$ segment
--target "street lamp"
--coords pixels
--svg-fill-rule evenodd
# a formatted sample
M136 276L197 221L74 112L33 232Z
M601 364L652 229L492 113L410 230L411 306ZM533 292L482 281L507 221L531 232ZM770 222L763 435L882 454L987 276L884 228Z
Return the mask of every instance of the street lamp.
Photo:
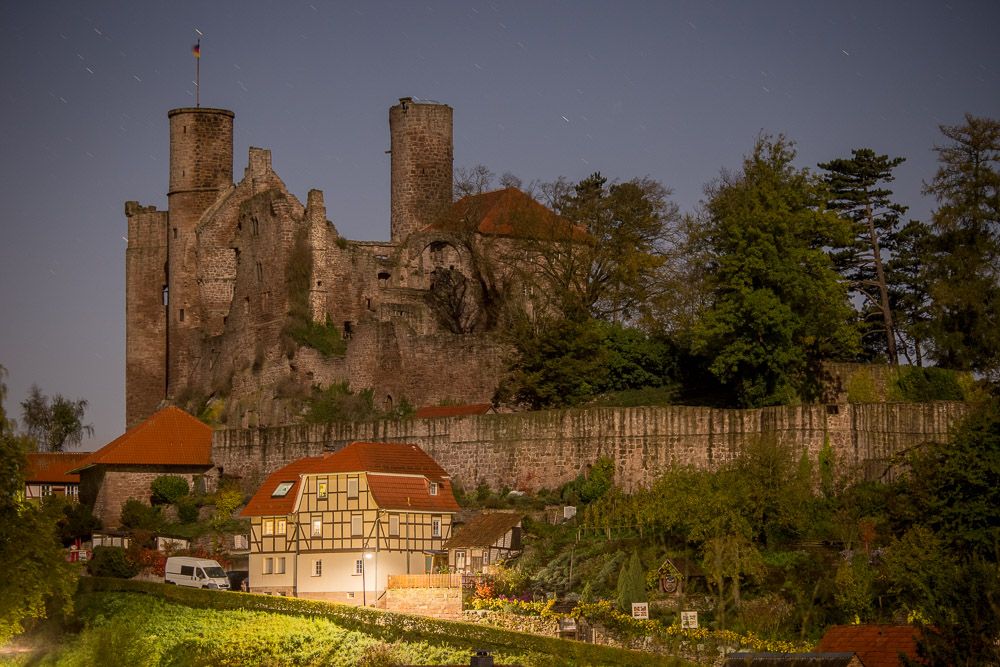
M364 557L362 561L363 592L363 606L367 606L366 598L367 588L367 582L365 561L372 558L372 553L364 553ZM377 584L377 560L376 563L376 570L375 574L376 578L376 586Z

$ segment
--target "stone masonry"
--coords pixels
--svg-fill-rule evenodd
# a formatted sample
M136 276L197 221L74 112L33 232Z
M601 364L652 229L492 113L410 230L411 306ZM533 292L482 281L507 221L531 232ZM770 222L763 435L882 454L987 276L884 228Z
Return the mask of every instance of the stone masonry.
M504 486L524 490L552 489L576 477L602 455L614 460L617 482L627 490L650 484L665 467L689 465L712 468L733 459L752 438L774 437L797 452L806 451L814 462L827 441L833 447L839 469L873 480L890 473L892 457L925 441L946 438L949 426L968 412L968 405L956 401L924 404L815 405L741 410L684 407L599 408L320 426L299 425L258 429L218 430L213 434L212 459L225 473L241 476L248 490L255 490L267 474L303 456L318 456L325 450L337 450L356 440L417 443L468 490L483 482L498 490Z
M182 476L188 483L190 488L195 488L195 477L204 476L211 478L212 466L164 466L142 465L99 465L82 470L80 474L80 498L82 502L91 506L95 515L100 519L106 529L117 528L120 524L121 507L128 499L137 499L148 505L152 494L151 485L156 478L165 475ZM209 484L208 492L215 489Z

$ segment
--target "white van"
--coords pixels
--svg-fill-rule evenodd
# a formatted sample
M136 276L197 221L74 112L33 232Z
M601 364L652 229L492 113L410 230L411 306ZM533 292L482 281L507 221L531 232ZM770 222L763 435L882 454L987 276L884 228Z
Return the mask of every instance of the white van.
M225 590L229 590L229 582L226 574L222 567L214 560L188 557L169 557L166 562L165 569L165 583L191 587Z

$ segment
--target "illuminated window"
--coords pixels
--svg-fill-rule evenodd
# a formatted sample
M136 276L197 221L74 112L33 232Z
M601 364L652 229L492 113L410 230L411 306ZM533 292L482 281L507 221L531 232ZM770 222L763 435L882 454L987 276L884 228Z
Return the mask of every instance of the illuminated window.
M276 534L284 536L286 533L286 519L276 519Z
M363 518L361 514L353 514L351 518L351 536L363 536Z
M347 484L347 494L348 498L357 498L359 494L358 487L359 487L357 478L349 478Z
M262 534L265 536L269 536L274 534L274 523L272 519L267 519L263 521Z
M317 537L322 536L322 519L317 518L312 520L312 536Z
M322 499L328 498L327 497L328 482L322 481L318 482L317 489L317 498Z
M389 536L399 536L399 515L389 515Z

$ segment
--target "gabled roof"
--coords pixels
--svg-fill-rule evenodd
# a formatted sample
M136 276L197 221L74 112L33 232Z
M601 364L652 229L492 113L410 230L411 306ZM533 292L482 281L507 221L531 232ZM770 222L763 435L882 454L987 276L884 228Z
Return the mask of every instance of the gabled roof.
M241 516L287 515L295 511L301 476L314 474L367 473L368 485L376 503L381 509L408 509L428 511L454 512L459 510L450 486L448 473L415 444L355 442L334 453L327 452L321 457L307 457L296 461L271 474L243 510ZM273 498L272 494L282 482L294 482L281 498ZM427 480L438 482L438 493L432 497L429 492Z
M729 654L723 667L867 667L852 652L842 653L801 653L797 654L781 653L751 653L742 652Z
M899 652L913 659L917 659L916 638L919 634L919 629L908 625L890 625L864 624L862 625L843 625L830 627L817 645L816 650L836 652L851 651L856 652L866 667L896 667L899 663Z
M73 470L77 472L95 465L108 464L176 465L211 465L211 448L212 428L175 406L170 406L159 411L89 456Z
M556 241L571 240L581 242L588 240L587 232L581 227L573 225L516 187L502 189L463 197L454 204L449 216L442 223L431 225L425 229L443 231L474 228L479 234Z
M439 406L429 406L420 408L413 416L413 418L433 418L472 415L483 415L488 413L492 408L491 403L483 403L481 404Z
M79 484L79 474L69 474L68 471L74 469L90 456L90 452L72 453L63 453L27 453L28 469L25 482L33 483Z
M422 475L432 480L449 479L449 474L417 445L400 443L377 443L356 441L334 453L325 452L323 458L308 472L313 473L329 473L362 472L390 474L411 474Z
M368 486L376 503L380 509L393 510L416 510L425 511L456 512L460 509L455 499L449 481L439 481L436 495L430 495L427 485L423 478L410 476L382 475L369 474L367 478Z
M465 525L451 538L444 544L444 548L486 547L492 545L502 538L510 530L519 524L523 517L519 514L508 512L497 512L493 513L481 514Z
M683 577L693 578L698 577L705 577L705 574L697 562L683 557L671 557L666 559L660 567L659 571L664 574L669 571L678 574Z
M323 457L307 457L298 460L277 470L268 477L241 512L241 516L278 516L291 514L294 510L297 497L299 491L301 475L308 471L310 467L321 461ZM271 497L280 483L289 482L294 484L279 498Z

